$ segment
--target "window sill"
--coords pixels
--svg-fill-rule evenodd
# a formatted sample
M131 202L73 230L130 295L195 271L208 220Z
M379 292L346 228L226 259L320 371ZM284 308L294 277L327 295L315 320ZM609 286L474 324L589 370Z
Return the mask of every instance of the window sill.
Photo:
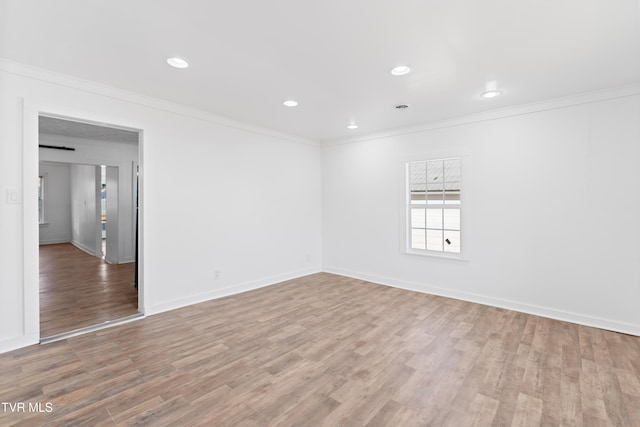
M449 253L430 251L406 250L402 253L409 255L412 255L431 258L448 259L448 260L469 262L469 259L462 254L453 253Z

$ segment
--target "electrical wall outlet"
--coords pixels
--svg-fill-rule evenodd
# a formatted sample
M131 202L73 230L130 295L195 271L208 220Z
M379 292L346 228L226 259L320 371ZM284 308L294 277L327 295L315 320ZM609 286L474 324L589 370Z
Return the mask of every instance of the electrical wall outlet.
M213 275L214 280L216 280L220 279L220 270L214 270Z

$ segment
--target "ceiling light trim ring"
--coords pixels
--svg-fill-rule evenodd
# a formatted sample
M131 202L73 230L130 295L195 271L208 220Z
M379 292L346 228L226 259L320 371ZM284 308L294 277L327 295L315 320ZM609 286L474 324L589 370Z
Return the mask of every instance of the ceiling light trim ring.
M412 69L408 66L404 65L400 65L391 69L391 74L395 76L402 76L410 73Z
M480 95L481 98L486 99L490 99L495 98L503 94L502 93L502 92L498 90L487 90L489 91L482 92Z
M167 58L166 62L171 66L175 68L182 69L188 68L189 67L189 63L185 60L181 58L177 57L169 57L171 58Z

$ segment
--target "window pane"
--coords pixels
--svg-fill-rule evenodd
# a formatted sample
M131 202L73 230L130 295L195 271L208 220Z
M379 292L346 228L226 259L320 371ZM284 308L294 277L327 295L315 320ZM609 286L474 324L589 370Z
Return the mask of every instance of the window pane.
M446 191L444 195L444 203L447 204L460 204L460 192L458 191Z
M426 189L426 162L416 162L414 163L410 163L410 186L412 194L415 191L420 192L424 192Z
M440 230L427 230L426 234L427 236L426 247L427 245L427 250L442 251L443 249L442 244L443 232Z
M444 252L460 253L460 231L444 231Z
M412 229L411 232L411 248L414 249L419 249L424 250L425 248L425 230L421 229Z
M409 163L409 177L410 199L412 203L419 203L421 204L426 203L426 163L424 162Z
M460 209L444 209L444 227L442 228L453 230L460 230Z
M426 193L424 192L412 192L411 195L411 203L424 204L426 203Z
M456 191L460 191L460 182L445 182L444 185L445 190L450 191L454 190Z
M443 176L443 161L430 161L426 162L427 176L427 183L440 183L444 181Z
M450 159L444 161L444 178L445 182L461 182L460 165L460 159Z
M428 228L438 229L442 229L443 221L442 214L443 216L443 209L433 209L429 208L431 209L427 209L426 222Z
M425 209L417 208L412 208L411 211L411 227L414 228L425 228Z
M437 184L427 184L427 194L428 204L442 204L444 196L443 187L442 182Z
M439 252L460 253L461 217L461 158L455 158L412 162L407 163L408 185L407 192L409 200L409 249L424 250Z

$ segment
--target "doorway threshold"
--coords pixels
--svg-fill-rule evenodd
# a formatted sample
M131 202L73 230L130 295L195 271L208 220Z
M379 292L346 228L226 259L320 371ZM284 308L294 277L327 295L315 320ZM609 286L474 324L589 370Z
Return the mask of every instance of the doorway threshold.
M40 338L40 345L47 344L62 340L92 332L116 326L120 325L144 318L144 313L139 313L125 317L108 321L98 324L65 332L47 337Z

